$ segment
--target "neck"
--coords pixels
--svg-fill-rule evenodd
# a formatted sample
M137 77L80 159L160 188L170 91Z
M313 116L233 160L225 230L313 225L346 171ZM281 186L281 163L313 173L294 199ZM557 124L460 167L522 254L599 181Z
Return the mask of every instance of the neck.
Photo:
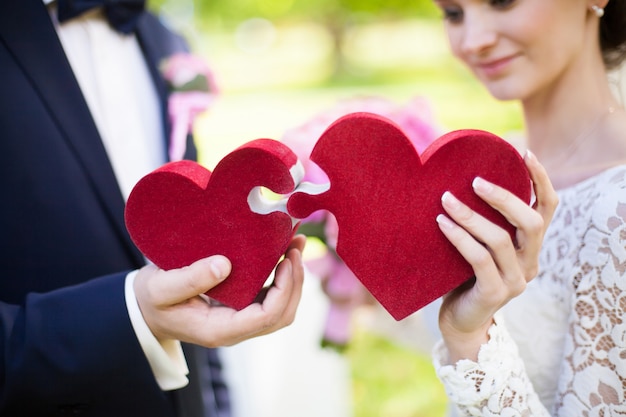
M554 98L539 103L524 103L524 114L527 128L528 146L543 164L556 188L564 188L579 182L617 164L623 164L626 159L626 118L626 114L611 94L608 87L604 90L599 89L587 91L580 99L573 98L571 93L567 99Z
M576 146L577 141L593 140L599 131L610 108L620 108L612 93L602 63L598 62L594 65L591 59L575 67L559 78L558 82L536 94L522 101L529 148L535 153L540 160L548 161L557 157L572 147Z
M550 158L558 154L589 126L602 114L606 112L610 106L618 107L611 93L597 38L590 34L598 31L597 23L586 27L587 33L579 54L575 56L553 81L529 96L521 98L530 149L540 158Z

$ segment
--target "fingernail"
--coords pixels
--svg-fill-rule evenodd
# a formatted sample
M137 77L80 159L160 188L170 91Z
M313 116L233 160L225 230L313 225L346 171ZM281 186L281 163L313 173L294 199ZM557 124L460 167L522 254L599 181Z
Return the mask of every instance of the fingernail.
M445 191L441 199L444 204L450 208L455 209L461 206L458 200L449 191Z
M222 280L226 278L229 274L231 269L231 265L229 260L225 257L221 255L217 255L210 258L210 263L209 265L211 269L215 276Z
M449 218L442 214L439 214L436 218L437 223L443 227L447 229L452 229L455 225Z
M477 177L473 180L472 184L473 188L478 191L487 194L485 193L490 193L493 189L493 185L480 177Z
M526 151L525 158L526 159L534 161L536 161L536 156L529 150L531 149L527 149Z

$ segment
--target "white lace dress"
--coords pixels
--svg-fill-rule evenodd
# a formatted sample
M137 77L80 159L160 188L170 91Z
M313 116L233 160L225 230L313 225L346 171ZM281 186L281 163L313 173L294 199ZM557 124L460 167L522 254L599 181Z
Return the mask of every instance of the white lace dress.
M496 316L496 323L490 328L490 341L481 347L477 362L463 360L454 365L446 365L447 353L441 341L434 347L434 364L452 403L456 404L460 415L475 416L512 416L607 417L626 416L626 166L617 166L571 187L559 191L560 203L545 238L540 260L540 274L528 286L526 291L503 308Z

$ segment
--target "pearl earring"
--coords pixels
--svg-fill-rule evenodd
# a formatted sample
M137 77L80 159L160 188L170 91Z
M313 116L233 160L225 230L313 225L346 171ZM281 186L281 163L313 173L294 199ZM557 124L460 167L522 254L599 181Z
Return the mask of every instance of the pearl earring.
M596 5L592 5L591 8L598 18L601 18L604 14L604 9Z

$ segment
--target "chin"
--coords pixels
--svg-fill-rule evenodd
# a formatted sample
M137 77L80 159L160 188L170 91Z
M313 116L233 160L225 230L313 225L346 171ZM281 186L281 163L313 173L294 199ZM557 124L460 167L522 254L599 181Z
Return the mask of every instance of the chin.
M485 87L492 97L500 101L522 100L529 92L528 78L517 72L507 71L493 76L489 76L481 72L474 68L473 73L477 80Z
M503 94L495 93L490 91L490 93L496 100L501 101L515 101L520 100L520 96L513 94L509 94L501 93Z
M502 83L504 82L483 82L483 84L491 95L496 99L500 101L506 101L519 100L523 99L524 95L519 86L515 86L510 82Z

